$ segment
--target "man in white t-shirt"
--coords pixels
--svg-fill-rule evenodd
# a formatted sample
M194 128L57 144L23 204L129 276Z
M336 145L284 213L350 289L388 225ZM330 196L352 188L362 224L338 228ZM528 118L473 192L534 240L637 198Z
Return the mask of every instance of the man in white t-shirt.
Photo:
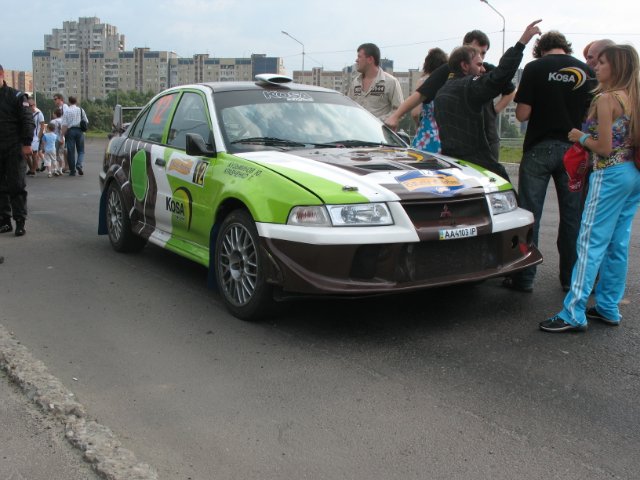
M29 98L29 107L31 110L35 126L33 138L31 148L32 146L32 154L27 160L29 170L26 175L29 176L35 176L37 171L41 171L41 160L43 159L43 155L40 151L40 141L44 133L45 121L43 113L38 109L34 98Z
M358 47L357 52L356 67L358 74L350 84L347 95L374 115L383 121L398 108L403 101L402 90L398 79L380 69L380 50L375 44L365 43Z

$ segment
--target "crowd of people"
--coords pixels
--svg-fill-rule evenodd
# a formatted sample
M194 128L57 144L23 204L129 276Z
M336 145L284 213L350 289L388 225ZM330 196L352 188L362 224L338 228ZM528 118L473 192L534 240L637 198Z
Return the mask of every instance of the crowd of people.
M566 295L563 308L558 314L540 322L540 329L549 332L585 331L588 319L618 326L622 318L619 308L625 289L632 220L640 203L640 66L636 50L631 45L617 45L609 39L594 40L585 47L582 61L572 55L571 43L558 31L540 32L538 19L528 25L517 43L505 52L496 67L483 61L490 45L487 35L477 29L464 36L463 45L448 55L440 49L432 49L425 60L422 77L415 91L399 104L398 81L379 69L380 51L374 44L363 44L358 48L357 75L347 94L396 131L403 116L411 112L419 128L411 146L427 152L438 152L482 166L488 171L509 179L507 172L499 160L499 134L496 127L496 115L513 100L516 104L516 118L527 124L519 170L518 194L520 206L533 213L533 243L538 245L540 225L548 184L552 178L557 194L560 217L558 224L559 284ZM588 149L590 158L587 187L580 191L572 191L563 158L574 142ZM530 267L504 279L502 286L521 293L533 293L536 267ZM522 60L525 47L534 36L538 36L533 49L534 61L525 65L517 92L512 80ZM596 302L588 308L588 299L593 294Z
M0 64L0 234L14 231L12 219L15 223L15 236L21 236L26 233L27 203L26 176L36 176L38 172L45 172L49 178L66 174L70 176L83 175L84 143L84 132L80 124L88 125L88 120L84 110L77 105L77 98L69 96L69 105L64 104L64 98L60 93L54 96L55 108L51 119L47 124L43 112L37 107L36 100L25 93L8 86L4 78L4 69Z

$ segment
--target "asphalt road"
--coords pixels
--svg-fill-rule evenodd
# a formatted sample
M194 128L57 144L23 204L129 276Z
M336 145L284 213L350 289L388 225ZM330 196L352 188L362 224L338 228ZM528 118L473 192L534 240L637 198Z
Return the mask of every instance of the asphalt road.
M615 328L593 323L585 334L544 334L536 324L559 310L563 297L557 277L555 230L558 220L551 187L542 228L541 249L545 257L533 295L508 292L495 279L474 287L447 288L410 295L355 301L304 301L291 303L277 319L257 324L241 322L227 313L218 296L207 289L205 269L151 245L134 255L116 254L106 238L97 235L98 174L103 143L93 141L89 144L84 177L29 178L29 217L26 237L0 236L0 253L6 260L0 267L0 322L76 395L91 417L112 429L124 445L166 479L561 479L638 478L640 442L640 310L640 226L636 220L622 327Z

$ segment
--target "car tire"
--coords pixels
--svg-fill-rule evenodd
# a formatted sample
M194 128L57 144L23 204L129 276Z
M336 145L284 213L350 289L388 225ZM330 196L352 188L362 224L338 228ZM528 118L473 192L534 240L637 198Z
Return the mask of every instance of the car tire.
M123 194L114 181L108 185L106 200L106 223L110 242L113 248L118 252L136 252L141 250L146 244L146 240L143 238L134 234L131 228L131 222L125 206Z
M266 280L266 263L265 256L260 247L258 232L251 216L246 210L238 209L230 213L223 221L215 244L214 267L219 291L227 308L233 315L243 320L254 321L259 320L270 314L274 306L273 288Z

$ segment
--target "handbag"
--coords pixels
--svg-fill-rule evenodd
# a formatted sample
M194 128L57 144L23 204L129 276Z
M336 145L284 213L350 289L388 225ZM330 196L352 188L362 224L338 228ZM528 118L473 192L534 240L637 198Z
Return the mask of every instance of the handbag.
M86 132L88 128L88 123L86 119L85 121L86 115L83 109L81 109L82 117L81 115L81 120L79 126L82 132Z
M566 151L563 157L564 166L569 178L568 187L570 192L577 192L583 190L589 163L589 153L580 143L575 143ZM638 157L636 154L636 160Z

